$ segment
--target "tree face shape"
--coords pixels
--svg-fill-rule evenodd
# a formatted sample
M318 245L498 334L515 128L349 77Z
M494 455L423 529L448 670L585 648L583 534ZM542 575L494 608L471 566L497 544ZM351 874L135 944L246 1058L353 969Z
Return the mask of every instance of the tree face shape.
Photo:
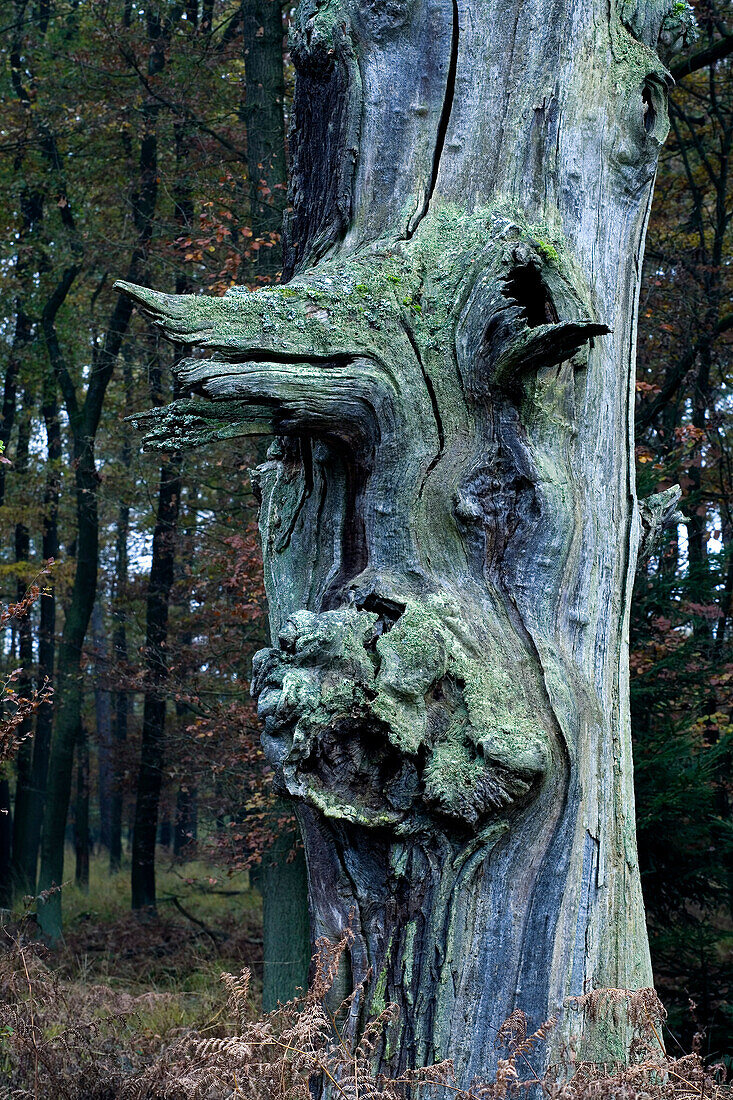
M448 215L425 223L413 242L326 265L284 287L215 299L174 299L148 293L138 296L167 334L213 352L211 358L185 360L179 380L215 402L236 400L267 411L274 431L295 441L290 453L296 469L311 468L311 483L292 484L283 448L262 470L263 537L278 590L288 591L294 614L281 607L277 646L257 655L254 678L267 751L285 789L331 817L407 835L438 827L457 840L497 826L541 788L558 733L531 644L513 609L505 573L511 562L543 551L537 530L551 505L541 487L541 466L560 462L571 438L575 372L584 370L586 343L607 330L588 316L552 245L535 242L527 228L488 212L467 220ZM287 548L300 513L319 510L325 492L339 528L327 545L312 550L332 558L322 566L319 592L296 595ZM560 444L536 422L537 391L565 430ZM572 538L573 508L554 516L553 537ZM313 486L314 447L324 484L320 496Z
M505 818L507 811L525 802L546 771L548 750L529 699L465 630L463 609L444 598L434 597L410 602L388 633L383 633L385 617L352 608L315 615L304 611L289 618L279 638L279 647L259 653L255 667L255 687L265 731L263 740L271 763L279 769L287 792L310 803L328 817L406 836L440 829L458 841L474 835Z
M492 1070L496 1031L516 1006L541 1021L596 984L631 989L651 983L634 839L625 630L640 524L633 482L629 409L638 263L657 152L665 129L665 71L653 50L664 18L663 5L556 4L541 0L413 0L409 3L304 0L297 13L292 53L298 72L292 145L292 212L287 223L288 285L207 300L123 287L171 339L199 349L180 367L180 380L195 396L139 420L150 425L149 444L164 448L256 433L277 436L259 473L263 551L273 644L255 660L254 675L267 752L282 788L296 799L307 853L313 933L337 936L352 921L351 975L356 984L372 969L376 985L354 1001L353 1017L394 999L404 1011L376 1060L395 1069L453 1057L462 1082ZM566 1017L557 1042L584 1031L583 1055L600 1061L626 1057L620 1028Z

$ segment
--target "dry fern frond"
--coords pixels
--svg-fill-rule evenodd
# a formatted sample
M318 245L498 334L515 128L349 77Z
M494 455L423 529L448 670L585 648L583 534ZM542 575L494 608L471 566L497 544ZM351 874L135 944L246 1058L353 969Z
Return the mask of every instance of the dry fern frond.
M314 956L314 976L306 996L307 1001L323 1001L333 986L337 976L342 957L354 941L354 934L349 926L345 931L340 941L334 943L326 937L319 938L316 942L316 952Z
M227 1002L230 1013L241 1023L244 1019L248 1004L251 974L249 968L243 968L238 976L227 972L221 973L221 980L227 991Z
M397 1007L389 1005L358 1030L355 1024L366 993L368 976L332 1015L324 1002L353 938L347 932L338 944L321 943L314 965L315 980L306 994L260 1019L252 1019L249 970L221 976L227 999L214 1036L193 1032L175 1038L158 1050L144 1050L135 1014L172 995L149 993L136 997L100 985L81 987L63 982L47 968L44 949L10 942L0 954L0 1100L32 1100L42 1096L60 1100L312 1100L314 1094L336 1100L509 1100L540 1096L555 1100L733 1100L723 1067L706 1068L696 1052L677 1060L662 1054L654 1036L663 1012L653 991L597 990L572 1004L596 1020L612 1012L623 1015L638 1033L637 1065L609 1067L579 1061L571 1041L563 1064L541 1075L532 1067L555 1022L551 1019L529 1035L525 1015L515 1011L501 1026L498 1037L507 1049L492 1080L457 1081L451 1061L391 1076L374 1074L375 1054L386 1030L397 1021Z
M519 1009L515 1009L510 1015L502 1024L498 1030L495 1042L495 1046L507 1045L511 1048L524 1041L527 1037L528 1023L525 1013Z
M658 1038L658 1029L665 1022L667 1013L653 988L645 988L638 990L630 990L611 988L598 988L580 996L567 999L568 1006L578 1011L584 1011L590 1020L596 1020L610 1012L623 1011L629 1024L643 1035Z

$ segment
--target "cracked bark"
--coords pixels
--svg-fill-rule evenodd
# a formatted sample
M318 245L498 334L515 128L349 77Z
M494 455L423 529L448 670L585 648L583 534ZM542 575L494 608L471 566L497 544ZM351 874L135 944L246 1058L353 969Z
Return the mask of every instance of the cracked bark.
M262 535L273 645L256 657L254 673L266 748L282 789L297 800L308 863L312 934L338 936L352 917L355 939L343 984L374 975L351 1015L353 1027L389 1000L403 1009L376 1058L392 1070L453 1057L460 1084L495 1068L495 1031L516 1006L537 1023L555 1013L562 1018L546 1057L574 1032L582 1058L609 1062L627 1057L629 1028L617 1020L591 1021L563 1006L592 986L645 987L651 975L636 855L627 678L628 609L642 524L633 481L631 405L639 263L658 152L666 133L667 72L655 48L681 39L664 6L542 0L303 0L296 16L292 52L297 69L286 286L210 299L163 295L125 284L124 288L172 340L200 348L178 371L187 399L139 418L152 448L204 444L208 439L274 432L278 437L259 473ZM666 498L644 508L646 541L674 509Z

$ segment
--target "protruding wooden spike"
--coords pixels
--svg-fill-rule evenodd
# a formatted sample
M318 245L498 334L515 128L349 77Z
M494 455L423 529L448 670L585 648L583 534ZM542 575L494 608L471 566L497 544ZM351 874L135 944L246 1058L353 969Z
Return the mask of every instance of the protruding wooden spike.
M149 451L189 450L216 440L273 434L272 409L234 401L220 403L204 400L180 399L162 407L158 407L127 417L137 431L144 431L143 447Z
M187 323L192 313L193 303L199 304L200 299L193 295L173 295L160 292L118 279L114 285L115 289L129 297L142 312L163 330L164 334L174 342L191 342L194 338L194 330L199 327L198 320L192 324Z
M488 381L499 386L515 383L524 372L555 365L571 358L586 344L596 337L608 334L611 330L604 324L585 319L534 326L526 329L506 341L506 327L494 331L493 337L483 351L482 358L488 368ZM504 337L500 343L498 336Z

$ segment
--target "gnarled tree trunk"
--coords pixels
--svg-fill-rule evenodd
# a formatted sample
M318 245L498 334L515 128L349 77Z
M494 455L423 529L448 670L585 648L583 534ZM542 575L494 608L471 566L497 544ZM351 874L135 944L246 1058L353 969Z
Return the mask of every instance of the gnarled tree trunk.
M550 1058L572 1031L581 1035L580 1058L608 1061L626 1058L627 1028L562 1010L567 999L599 986L635 989L652 984L636 853L627 684L627 617L640 538L673 509L674 494L640 511L634 489L631 407L639 263L659 146L666 134L667 73L656 51L685 34L683 5L585 0L302 0L291 47L297 71L286 286L210 299L162 295L129 286L125 289L171 338L202 350L179 367L182 385L199 395L147 420L151 447L203 443L210 437L274 431L279 438L260 470L262 533L273 645L256 659L255 676L266 749L283 789L296 799L308 858L312 934L336 937L351 922L350 982L375 974L357 1006L361 1015L393 1000L403 1011L376 1057L394 1069L453 1057L460 1083L494 1068L496 1030L515 1007L537 1022L561 1014Z

